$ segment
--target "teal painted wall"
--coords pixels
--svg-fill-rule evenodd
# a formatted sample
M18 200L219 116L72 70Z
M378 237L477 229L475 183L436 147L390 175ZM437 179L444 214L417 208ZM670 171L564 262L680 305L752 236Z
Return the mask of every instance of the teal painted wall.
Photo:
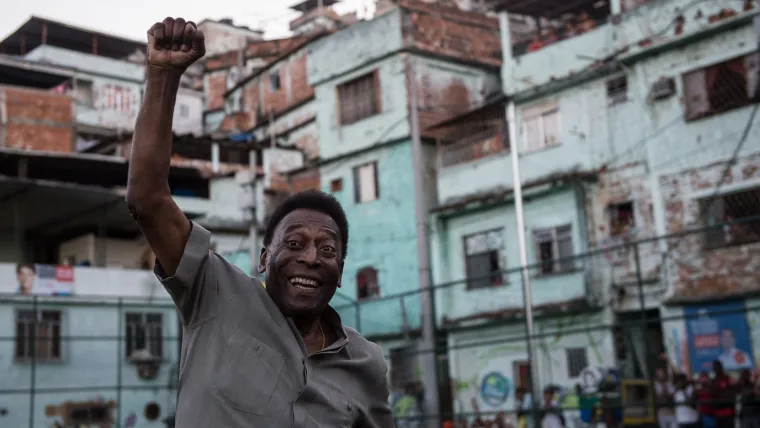
M505 205L437 220L435 233L431 237L431 256L433 260L433 275L435 284L455 283L436 290L436 307L439 321L445 316L450 319L508 308L523 307L523 300L519 256L514 205ZM537 262L536 248L533 242L533 230L566 225L571 225L574 253L582 253L586 247L585 231L582 226L582 209L577 202L575 190L568 186L551 194L527 201L524 206L529 266ZM464 280L466 276L464 237L473 234L501 228L504 246L501 256L501 268L512 270L506 276L507 284L501 287L471 290L467 290ZM586 296L586 284L583 269L583 261L579 260L576 265L577 269L569 273L541 276L532 268L530 272L531 276L533 306Z
M321 167L323 190L329 191L330 181L339 178L343 180L343 190L334 194L344 207L351 227L348 252L344 270L342 288L338 291L347 297L356 300L356 272L362 268L370 265L377 270L381 296L388 296L418 289L418 270L414 213L412 154L410 142L405 142L367 152ZM401 299L397 299L360 302L359 327L364 335L374 335L401 332L404 322L401 300L403 300L408 328L419 328L420 316L419 295L414 295ZM376 161L379 187L379 200L363 203L355 203L354 196L353 167ZM354 306L340 305L344 299L335 298L332 305L340 308L345 324L356 326L356 310Z

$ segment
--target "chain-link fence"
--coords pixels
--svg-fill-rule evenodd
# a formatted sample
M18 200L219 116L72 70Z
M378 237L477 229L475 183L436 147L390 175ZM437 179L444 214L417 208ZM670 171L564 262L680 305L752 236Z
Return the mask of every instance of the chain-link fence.
M660 237L643 238L621 224L618 240L608 240L585 253L562 257L562 234L557 232L552 245L555 255L528 267L534 306L537 380L532 379L527 349L519 267L436 285L432 290L438 335L434 347L418 342L421 320L419 291L355 301L340 295L332 302L347 325L355 327L386 350L392 391L391 402L399 426L418 426L425 417L420 409L421 394L434 393L440 396L441 414L433 416L465 426L501 426L497 419L516 424L519 393L550 391L551 396L533 398L534 408L548 400L560 407L567 426L583 426L593 419L610 418L607 423L655 424L656 414L653 382L660 367L672 366L672 371L686 373L693 379L710 372L716 359L732 374L755 368L760 336L760 217L741 216L760 206L756 193L728 194L703 207L709 226ZM175 407L181 329L172 302L165 298L122 298L103 296L37 296L5 295L0 300L8 327L0 337L5 373L0 379L0 425L9 427L80 426L136 427L137 421L159 426L169 423ZM424 391L421 382L423 370L438 370L439 391ZM420 366L420 355L436 352L438 368ZM709 218L719 203L726 221L717 224ZM543 240L534 241L540 251Z
M421 426L423 394L434 393L440 396L441 415L429 416L464 426L502 426L500 420L517 425L518 394L552 393L531 400L540 407L549 401L560 407L567 426L584 426L607 417L607 424L657 424L654 384L658 371L668 367L671 374L684 373L692 380L713 373L712 362L718 359L733 376L756 367L756 353L760 351L760 298L760 216L731 215L732 220L719 223L711 220L709 205L722 204L737 215L740 207L760 213L758 196L747 192L723 195L704 207L708 226L659 237L641 237L622 223L618 239L608 240L586 253L545 259L527 268L531 282L538 380L531 379L519 267L433 286L438 335L434 347L417 341L421 322L418 291L336 306L346 322L375 340L385 351L390 367L391 399L398 426ZM423 391L422 371L437 370L439 391ZM420 354L436 352L439 368L421 367ZM553 249L561 248L561 233L555 237Z
M46 427L114 426L125 427L169 425L175 408L180 336L176 311L171 301L163 300L80 295L56 297L0 296L0 313L6 314L3 333L0 339L0 359L5 362L0 380L0 427Z

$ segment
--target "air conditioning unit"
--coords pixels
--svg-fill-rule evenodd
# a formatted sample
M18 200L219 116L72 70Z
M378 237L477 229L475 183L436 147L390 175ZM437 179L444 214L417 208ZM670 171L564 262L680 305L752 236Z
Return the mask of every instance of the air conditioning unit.
M672 78L662 78L653 84L650 90L649 98L653 101L658 101L666 99L676 94L676 88L675 79L671 77Z

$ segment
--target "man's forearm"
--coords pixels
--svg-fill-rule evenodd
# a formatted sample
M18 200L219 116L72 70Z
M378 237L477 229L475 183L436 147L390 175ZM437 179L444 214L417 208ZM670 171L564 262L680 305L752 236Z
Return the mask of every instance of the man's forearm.
M144 99L138 115L132 143L127 190L127 199L132 209L141 210L157 205L163 200L170 197L168 178L170 165L172 141L172 122L177 93L179 88L181 73L168 69L148 66L146 72L147 79Z

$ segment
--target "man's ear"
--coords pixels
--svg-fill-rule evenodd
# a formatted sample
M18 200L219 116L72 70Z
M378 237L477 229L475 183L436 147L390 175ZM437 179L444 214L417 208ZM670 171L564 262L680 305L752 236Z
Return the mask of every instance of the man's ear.
M262 248L261 250L258 268L258 272L263 274L266 270L266 268L268 260L268 253L266 248Z
M340 274L337 282L337 286L338 288L342 287L342 276L344 268L344 260L341 260L339 270Z

